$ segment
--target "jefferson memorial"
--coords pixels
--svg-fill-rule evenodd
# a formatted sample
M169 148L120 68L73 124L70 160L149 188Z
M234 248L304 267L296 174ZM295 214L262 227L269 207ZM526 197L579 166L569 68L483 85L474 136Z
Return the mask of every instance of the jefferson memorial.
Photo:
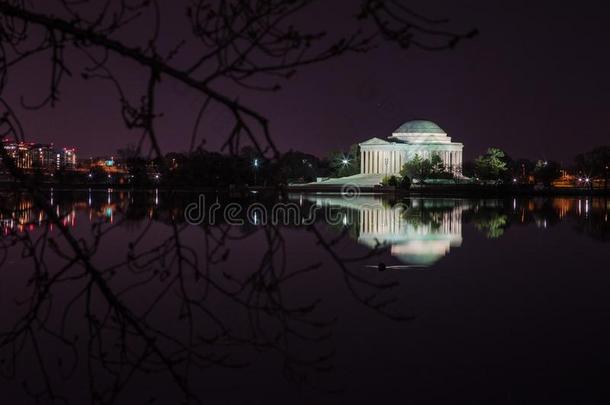
M429 159L435 154L439 155L448 171L458 174L462 173L462 158L463 144L451 141L446 132L433 122L424 120L414 120L405 123L397 129L387 140L374 138L359 144L360 148L361 174L397 175L404 164L418 155L423 158Z

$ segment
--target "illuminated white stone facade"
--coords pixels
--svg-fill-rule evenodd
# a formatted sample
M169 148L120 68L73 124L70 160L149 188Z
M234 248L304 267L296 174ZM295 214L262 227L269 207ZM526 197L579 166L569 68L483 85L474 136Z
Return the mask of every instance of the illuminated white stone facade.
M451 141L450 137L435 123L422 120L408 121L397 129L387 140L374 138L359 144L360 150L361 174L371 174L394 175L399 174L400 170L405 163L418 155L423 158L430 158L435 154L439 155L448 171L458 174L462 173L462 158L463 144Z

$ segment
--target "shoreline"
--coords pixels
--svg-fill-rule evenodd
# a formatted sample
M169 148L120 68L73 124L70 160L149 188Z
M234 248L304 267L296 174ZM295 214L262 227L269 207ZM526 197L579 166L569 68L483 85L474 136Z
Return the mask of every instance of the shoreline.
M313 184L301 185L291 185L283 187L196 187L159 185L158 187L134 187L122 185L99 184L95 185L83 184L44 184L39 186L40 191L106 191L159 192L204 193L214 193L243 195L275 193L335 194L364 194L403 197L413 196L422 197L430 196L435 197L490 197L525 196L610 196L610 189L562 188L535 189L528 186L494 186L465 184L459 185L434 185L416 186L407 190L378 186L372 187L346 188L342 185L317 186ZM28 191L23 187L14 183L0 183L0 192L21 191Z
M313 185L295 185L287 187L288 192L311 193L319 193L338 194L356 192L363 194L393 195L400 196L444 196L475 197L498 196L610 196L610 189L566 188L552 188L536 189L532 186L520 186L506 185L502 186L463 184L459 185L428 185L411 187L409 190L401 190L394 187L387 187L379 186L373 187L345 188L340 185L334 186L318 186Z

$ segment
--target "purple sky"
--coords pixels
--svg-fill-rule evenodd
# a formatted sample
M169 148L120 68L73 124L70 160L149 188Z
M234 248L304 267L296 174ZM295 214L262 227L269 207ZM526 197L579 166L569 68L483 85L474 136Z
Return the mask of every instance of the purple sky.
M451 18L450 26L463 29L478 28L481 35L459 45L455 50L431 53L414 50L404 51L389 43L367 54L350 55L320 65L305 67L277 93L257 94L227 90L270 118L273 137L281 150L295 149L322 155L333 149L347 149L350 145L375 136L386 137L404 121L421 118L435 121L457 141L463 142L465 157L469 160L491 146L503 148L512 156L561 160L570 163L574 154L608 142L608 114L610 103L610 55L607 51L608 25L606 19L609 6L601 1L587 1L575 6L553 1L524 1L496 2L480 0L448 1L435 0L406 2L429 16ZM79 63L75 60L71 66L76 74L63 83L60 105L31 113L17 109L29 139L77 147L81 156L109 154L138 139L138 134L124 128L116 95L106 82L86 82L79 78ZM157 127L164 151L187 149L194 117L201 99L166 80L161 91L164 114ZM15 105L22 94L28 103L38 101L46 89L49 72L40 68L40 61L33 60L10 72L5 97ZM348 27L356 0L324 1L315 9L299 17L301 23L332 24L338 32ZM219 108L212 108L202 132L210 149L217 149L223 139L227 118ZM170 44L182 36L185 25L183 8L164 9L162 33ZM144 77L141 68L119 61L114 66L136 93Z

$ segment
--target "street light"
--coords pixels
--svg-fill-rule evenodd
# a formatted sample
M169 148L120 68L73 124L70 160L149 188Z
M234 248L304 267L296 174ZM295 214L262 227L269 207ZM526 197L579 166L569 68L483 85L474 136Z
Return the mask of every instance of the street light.
M254 171L254 185L257 186L257 170L259 166L259 161L258 159L254 159L253 163Z
M339 162L340 167L338 167L339 173L338 171L338 175L342 176L346 175L345 174L344 170L350 165L350 161L349 156L343 155L337 159L338 164Z

